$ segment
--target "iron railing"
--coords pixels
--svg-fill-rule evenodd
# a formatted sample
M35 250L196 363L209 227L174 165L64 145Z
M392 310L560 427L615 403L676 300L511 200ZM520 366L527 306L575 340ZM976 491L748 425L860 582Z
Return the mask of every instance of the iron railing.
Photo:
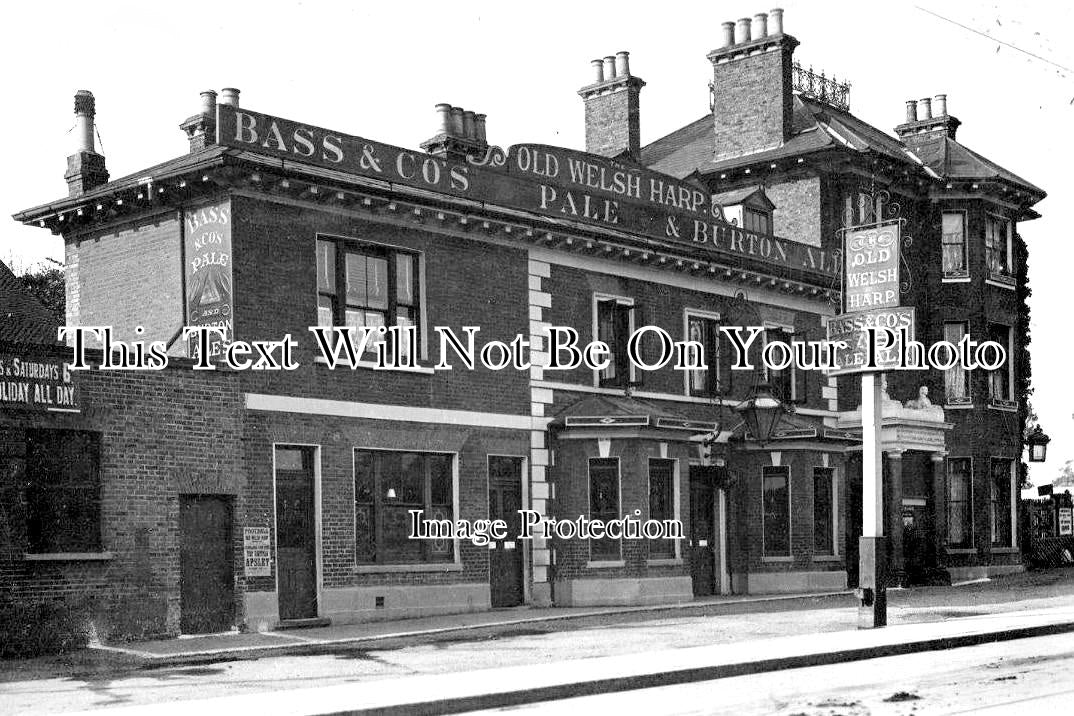
M824 72L815 73L811 67L807 70L795 61L792 66L792 86L794 90L829 105L849 112L849 99L850 83L841 83L835 77L827 78Z

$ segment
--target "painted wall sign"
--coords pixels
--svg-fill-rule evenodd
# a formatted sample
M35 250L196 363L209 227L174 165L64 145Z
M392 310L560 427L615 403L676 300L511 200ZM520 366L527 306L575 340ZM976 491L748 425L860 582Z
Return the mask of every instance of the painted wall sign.
M901 340L891 347L875 349L875 367L868 367L869 348L869 333L865 329L871 327L892 329L897 335L900 329L907 328L909 340L915 340L915 310L911 307L898 307L887 309L883 308L842 314L829 319L827 325L828 341L846 341L847 348L835 351L835 357L839 368L829 371L827 375L841 375L868 371L880 372L901 367ZM878 346L886 346L886 341L882 335L877 337Z
M29 353L0 351L0 409L19 409L65 411L76 411L80 409L79 395L72 371L67 368L63 360L57 357L34 355Z
M224 348L234 339L233 310L231 218L230 201L184 211L186 304L186 326L215 326L223 329L225 336L211 338L209 346L210 356L222 357ZM192 337L188 343L188 357L198 358L197 339Z
M840 251L827 251L788 240L750 232L726 222L703 185L582 152L536 144L513 145L506 153L493 146L483 158L466 160L447 159L227 105L218 105L217 134L221 145L326 168L382 182L386 189L398 184L546 216L605 227L694 250L702 260L710 258L795 275L802 274L821 279L837 278L841 267Z
M844 289L845 311L853 311L881 308L892 308L900 305L899 280L899 251L900 225L897 221L877 226L857 228L847 231L845 241L846 270Z
M244 572L246 577L271 576L271 542L270 529L266 527L244 527L243 532L244 554Z

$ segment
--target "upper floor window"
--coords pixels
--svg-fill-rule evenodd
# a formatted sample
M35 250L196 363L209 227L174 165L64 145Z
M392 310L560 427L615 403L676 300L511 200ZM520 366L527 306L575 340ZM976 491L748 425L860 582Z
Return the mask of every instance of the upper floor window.
M765 367L765 376L775 397L784 402L789 403L805 402L806 397L804 383L807 371L798 370L793 361L785 368L779 369ZM780 341L790 346L794 336L789 329L774 327L767 327L764 334L764 342L765 346L774 341ZM783 353L773 351L773 359L779 359L783 357Z
M598 298L596 302L596 339L608 345L610 352L608 367L599 373L599 385L603 387L627 387L631 382L632 371L627 350L628 342L633 329L633 316L634 306L630 299L610 297L612 298Z
M944 212L942 218L942 269L944 278L955 278L968 276L966 253L965 228L965 214L961 212Z
M1006 219L992 215L987 215L985 222L985 237L986 259L989 275L993 277L1013 278L1012 252L1012 230L1011 223Z
M1006 349L1006 359L1003 365L989 372L989 395L991 403L1003 405L1005 407L1016 407L1014 395L1014 381L1011 336L1011 327L999 324L989 324L989 340L994 341Z
M384 246L348 240L320 237L317 242L318 326L382 327L399 326L420 328L420 294L418 278L418 258L415 254ZM405 351L405 341L401 345Z
M704 363L708 367L687 371L688 393L695 396L714 396L720 392L719 379L719 324L717 319L701 315L687 314L687 340L700 344L703 349Z
M944 372L945 398L945 405L966 405L972 402L970 391L970 374L959 361L954 366ZM957 346L968 331L968 324L964 322L944 322L944 340Z
M410 510L422 510L424 519L454 520L454 493L453 456L448 454L355 449L354 456L355 543L357 563L385 564L452 561L454 554L454 542L450 539L410 539Z
M747 206L743 207L743 227L748 231L764 234L771 234L771 213Z
M100 511L100 434L87 431L31 429L26 434L26 466L28 519L27 523L28 551L34 553L96 552L101 550Z

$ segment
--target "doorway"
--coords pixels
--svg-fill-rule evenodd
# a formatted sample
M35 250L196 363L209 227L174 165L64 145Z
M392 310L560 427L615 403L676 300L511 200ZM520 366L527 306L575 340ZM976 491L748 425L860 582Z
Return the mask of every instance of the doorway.
M710 466L695 466L690 467L689 473L690 491L690 523L688 543L690 571L694 596L710 596L721 593L716 581L721 572L718 565L720 557L720 532L717 521L717 508L716 497L718 493L714 486L717 468Z
M231 499L227 497L215 495L179 495L180 547L180 631L185 634L215 633L230 630L234 620L234 591Z
M519 511L522 507L522 487L523 459L518 457L488 456L489 484L489 520L503 520L507 526L505 539L489 541L491 606L495 608L521 606L524 602L524 573L522 543L516 538L522 529Z
M317 618L316 549L314 469L314 448L297 446L276 446L275 451L275 478L277 561L279 612L281 621Z
M909 583L915 585L928 584L936 565L935 556L934 536L929 499L920 497L909 497L902 499L903 546L904 569Z

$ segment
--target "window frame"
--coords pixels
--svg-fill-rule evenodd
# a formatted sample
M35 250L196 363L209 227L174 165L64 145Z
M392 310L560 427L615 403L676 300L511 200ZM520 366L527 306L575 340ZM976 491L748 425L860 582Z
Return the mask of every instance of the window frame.
M720 328L721 324L721 313L706 311L700 309L684 308L683 329L684 340L690 341L690 328L691 320L696 319L703 321L713 329L708 345L703 344L708 367L705 371L706 375L706 387L701 390L696 390L693 385L693 375L699 371L684 370L684 394L688 396L707 398L716 397L722 394L722 376L720 367L722 350Z
M812 475L813 503L813 556L828 557L838 556L838 502L836 480L836 471L834 467L821 465L813 467ZM826 472L830 499L827 503L828 513L827 527L820 534L826 533L830 543L830 548L826 550L818 545L817 514L817 484L818 476Z
M103 537L102 473L103 435L100 431L75 429L26 427L23 438L25 446L25 487L23 491L27 511L25 541L26 555L77 554L104 554ZM72 467L71 463L63 459L67 453L61 454L58 466L62 473L61 478L50 480L40 472L40 466L34 456L35 444L39 442L54 450L55 441L73 433L88 441L86 447L94 453L88 461L92 480L72 480L68 469ZM51 529L58 517L43 508L51 504L56 492L92 492L88 501L92 514L86 525L87 533L71 536L61 535L59 539ZM49 435L48 442L35 440L35 436ZM52 522L43 522L42 514L52 517Z
M1015 279L1013 261L1013 222L1007 217L988 211L985 216L984 242L985 248L985 263L989 278L1002 283L1013 283ZM992 256L994 251L990 243L989 230L995 223L1006 227L1005 236L1002 236L1004 265L997 270L993 266Z
M973 401L971 376L970 371L962 369L963 377L964 395L960 397L952 395L949 389L955 372L959 369L955 366L943 372L944 388L944 406L972 406ZM958 325L962 327L960 339L970 333L969 321L963 320L955 320L953 321L944 321L942 325L943 340L949 340L946 327Z
M1006 349L1007 353L1005 365L994 370L988 371L988 390L989 406L1005 409L1017 409L1017 403L1015 395L1015 381L1013 339L1013 327L1007 324L995 322L988 322L988 340L993 340L993 330L996 326L1006 330ZM996 395L994 375L1003 373L1006 375L1006 395Z
M680 505L679 492L680 486L679 471L679 461L673 458L659 457L649 457L647 463L647 471L648 519L665 520L680 520ZM652 511L652 501L653 491L652 486L653 466L654 462L668 463L670 468L670 495L671 515L655 517ZM648 540L649 554L648 558L650 562L664 560L681 560L680 539L662 540ZM661 553L653 554L653 542L661 543L668 542L672 545L670 554Z
M387 262L387 305L383 310L355 305L359 310L385 314L385 328L397 325L400 308L410 311L417 334L419 360L426 360L428 356L428 342L426 317L425 262L424 252L407 247L353 237L324 233L316 233L314 242L317 277L316 296L317 326L322 326L320 315L322 297L330 300L332 308L332 327L347 327L346 314L349 306L346 295L346 258L348 254L368 257L385 258ZM333 273L334 292L323 291L320 282L320 242L331 244L334 248L335 269ZM398 258L401 254L407 256L412 260L411 304L401 302L398 295ZM375 341L371 340L363 357L367 359L374 350Z
M996 456L991 456L989 460L989 514L990 544L992 549L1013 549L1018 546L1017 535L1017 495L1015 459L1010 457ZM999 463L1007 463L1006 475L1008 495L1007 500L1009 540L1005 543L997 542L997 508L998 502L996 492L995 467Z
M622 518L622 462L619 456L610 457L589 457L587 461L586 486L587 504L587 513L590 520L597 519L593 510L592 470L595 461L614 461L616 472L616 509L613 519ZM594 554L594 543L612 543L612 539L606 537L601 539L586 539L590 564L619 564L624 560L622 539L614 540L616 547L616 555Z
M773 221L772 212L763 210L744 204L742 206L742 229L758 234L772 235L772 225ZM764 225L763 230L751 224L751 219Z
M351 534L354 552L353 563L359 571L374 571L380 568L411 569L415 571L461 564L459 539L451 538L451 559L431 558L432 540L419 540L422 559L413 561L390 560L381 556L377 540L383 536L382 500L378 486L380 482L379 469L374 468L373 500L373 558L367 561L360 556L358 546L358 476L357 469L359 452L368 452L376 455L387 454L409 454L432 455L448 458L451 483L451 520L460 519L459 478L459 456L456 451L402 449L361 446L353 446L351 450L352 461L351 482L352 529ZM432 478L429 466L426 462L423 489L423 514L426 519L433 518L429 510L436 506L432 501ZM409 528L410 518L405 521Z
M782 402L789 404L800 404L806 402L807 397L804 393L808 392L803 383L801 391L804 395L799 395L799 380L804 380L809 372L803 371L803 375L799 375L799 369L793 359L792 353L792 362L788 368L778 371L779 374L787 373L788 377L786 380L790 387L789 395L782 395L780 390L778 390L770 370L762 361L760 362L763 380L769 384L774 396ZM769 342L769 332L778 331L784 334L789 345L794 339L795 331L793 326L768 321L764 321L761 348L762 354ZM759 361L762 356L758 356Z
M968 265L967 232L968 213L964 210L943 210L941 216L941 270L943 279L960 279L969 278L970 274ZM945 247L956 245L956 243L947 241L949 234L944 231L943 220L947 215L953 215L961 217L961 239L957 244L961 246L961 269L949 269L945 266L946 258Z
M791 475L790 467L785 465L768 465L761 468L761 550L762 560L775 561L787 561L793 559L792 522L793 523ZM779 471L786 477L786 552L770 553L767 539L768 525L765 495L765 480L769 471Z
M974 460L971 456L948 456L946 460L944 497L945 501L945 533L943 537L945 547L949 550L974 550L975 544L975 531L973 506L974 488L973 482ZM957 543L951 541L951 527L954 502L951 498L952 474L952 466L955 461L964 461L967 466L966 477L966 496L964 500L958 500L959 504L965 503L965 522L964 527L965 539Z
M636 367L627 354L626 342L621 353L617 354L616 347L609 344L610 354L610 365L615 367L617 375L613 378L607 378L605 374L607 370L593 370L593 385L600 388L623 389L637 385ZM600 293L594 293L592 299L592 333L594 342L600 340L600 304L605 303L614 303L618 307L625 307L627 312L628 334L626 338L627 342L636 329L635 300L630 297ZM621 356L626 365L625 380L623 378L624 374L618 360Z

